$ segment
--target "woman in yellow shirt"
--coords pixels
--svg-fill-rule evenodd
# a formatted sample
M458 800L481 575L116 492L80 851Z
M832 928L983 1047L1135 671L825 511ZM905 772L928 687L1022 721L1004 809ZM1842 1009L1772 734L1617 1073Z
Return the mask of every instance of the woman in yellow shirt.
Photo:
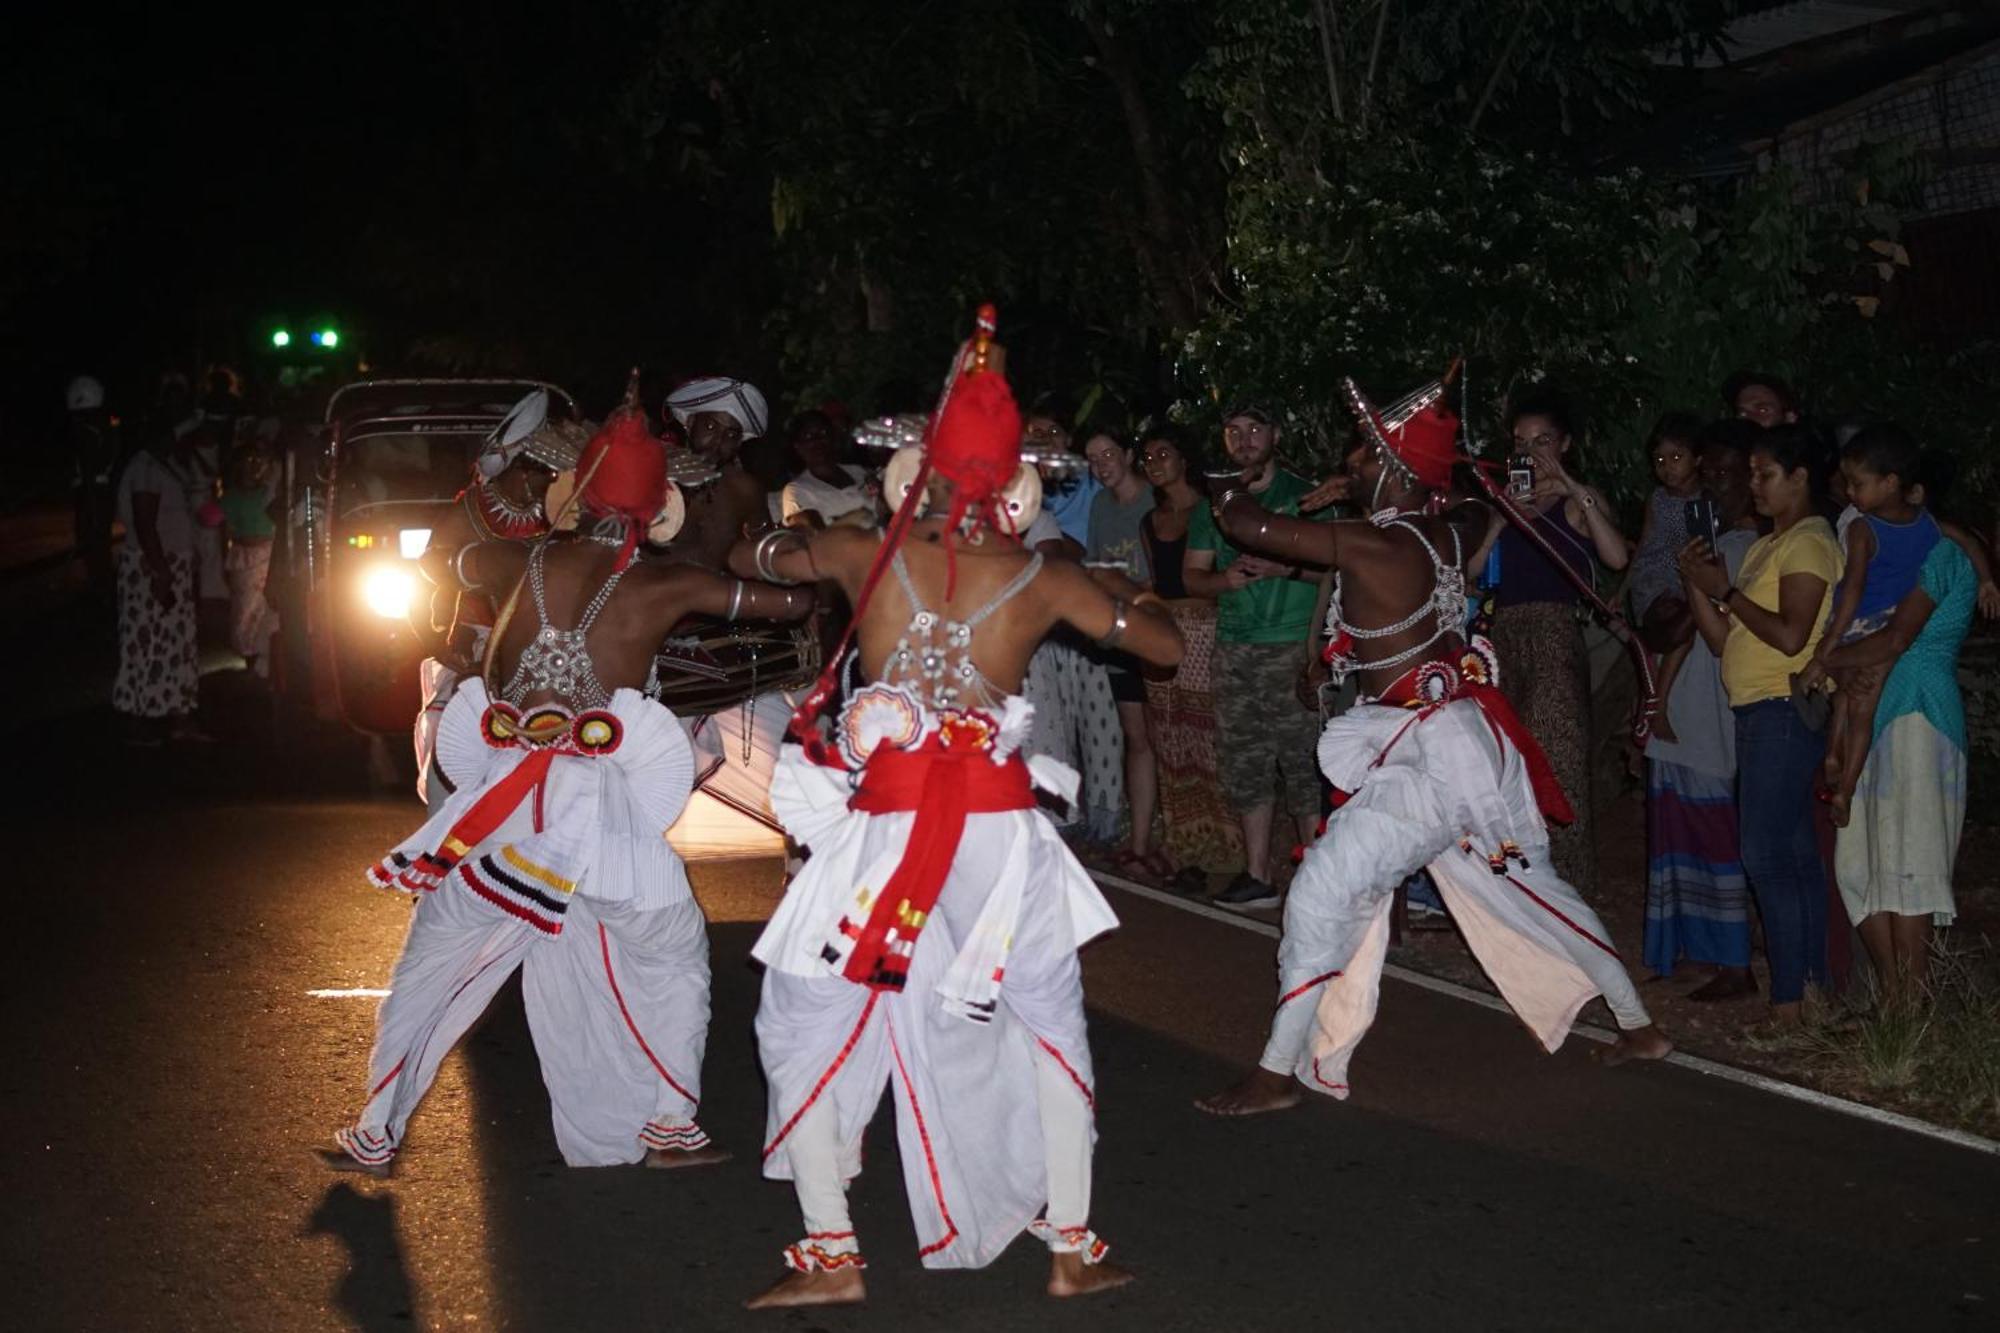
M1844 565L1839 543L1814 503L1821 471L1818 445L1806 427L1784 423L1765 434L1751 450L1751 489L1756 509L1774 528L1746 551L1734 585L1701 538L1690 543L1679 559L1698 629L1720 658L1723 683L1736 721L1741 859L1764 925L1773 1021L1787 1026L1799 1022L1805 984L1827 981L1827 885L1814 827L1813 787L1825 747L1824 731L1808 725L1792 701L1791 679L1810 659L1824 626L1829 599Z

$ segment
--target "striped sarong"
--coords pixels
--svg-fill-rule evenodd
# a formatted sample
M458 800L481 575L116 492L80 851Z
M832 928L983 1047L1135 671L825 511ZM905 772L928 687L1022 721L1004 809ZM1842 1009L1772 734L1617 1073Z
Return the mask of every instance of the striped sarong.
M1734 781L1656 758L1648 762L1648 873L1643 957L1646 963L1660 975L1669 975L1681 960L1731 967L1747 967L1750 961L1750 907L1746 876L1741 865Z

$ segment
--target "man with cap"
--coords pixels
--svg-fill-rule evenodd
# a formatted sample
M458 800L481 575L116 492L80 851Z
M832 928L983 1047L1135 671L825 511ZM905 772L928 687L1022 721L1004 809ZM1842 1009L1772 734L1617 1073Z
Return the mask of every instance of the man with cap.
M640 540L666 541L682 512L661 448L631 394L578 458L573 499L559 507L557 527L573 512L576 531L538 542L482 541L456 559L466 584L485 593L508 588L484 674L463 681L439 723L436 761L454 789L436 816L366 872L372 885L414 894L416 909L382 1009L361 1112L323 1156L333 1168L389 1175L408 1121L446 1055L517 967L563 1157L571 1165L689 1166L722 1159L695 1121L709 1009L706 929L682 864L664 838L690 793L694 756L675 716L644 693L659 640L687 614L795 619L811 608L811 594L732 579L685 564L637 562Z
M1335 676L1359 675L1359 701L1324 728L1318 758L1339 802L1290 887L1279 954L1279 999L1260 1067L1238 1085L1196 1104L1213 1115L1242 1116L1295 1105L1304 1087L1344 1100L1350 1056L1374 1017L1396 887L1426 867L1470 946L1517 1014L1550 1052L1559 1047L1582 1004L1602 994L1623 1032L1605 1060L1661 1059L1672 1045L1652 1024L1599 919L1549 864L1547 822L1572 816L1545 757L1497 688L1500 666L1483 638L1466 643L1464 560L1486 529L1485 507L1469 501L1437 513L1453 467L1458 420L1442 408L1443 384L1435 382L1379 414L1349 383L1365 438L1348 456L1346 486L1322 488L1364 502L1370 517L1320 524L1274 515L1237 482L1214 501L1217 520L1232 541L1281 563L1306 562L1334 569L1326 654Z
M1189 593L1218 602L1214 688L1219 776L1225 797L1242 822L1247 866L1214 900L1237 909L1275 906L1280 896L1272 881L1270 858L1277 783L1282 780L1285 808L1295 827L1288 846L1305 842L1317 822L1321 794L1311 755L1319 718L1302 703L1298 682L1311 665L1313 624L1318 599L1318 571L1240 549L1219 529L1208 506L1197 506L1190 520L1184 566L1184 581ZM1271 411L1249 403L1227 412L1223 425L1223 442L1231 463L1242 470L1249 492L1269 513L1296 516L1312 484L1276 461L1281 428Z
M746 441L763 438L769 425L765 398L754 385L730 377L707 377L686 382L667 395L666 408L685 433L690 452L718 473L714 481L689 489L687 523L674 545L674 556L717 571L724 567L730 546L744 534L746 527L761 528L772 523L766 490L742 464L740 453Z
M435 813L450 794L450 784L432 763L438 723L460 679L479 670L497 610L489 597L467 588L459 574L458 555L486 541L531 542L550 532L545 498L554 476L574 469L579 451L591 435L588 426L574 420L550 417L548 391L538 388L524 397L497 425L477 455L468 485L433 518L431 536L418 568L434 587L427 611L417 610L434 652L418 668L423 702L415 729L419 795Z

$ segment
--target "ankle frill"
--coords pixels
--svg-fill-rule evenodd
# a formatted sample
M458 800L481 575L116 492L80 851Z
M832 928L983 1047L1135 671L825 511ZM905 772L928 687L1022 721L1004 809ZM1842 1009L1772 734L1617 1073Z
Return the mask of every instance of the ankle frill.
M788 1268L800 1273L833 1272L849 1269L859 1270L868 1267L858 1248L858 1241L853 1231L810 1233L783 1251L783 1261Z
M651 1150L692 1152L710 1146L711 1140L693 1119L663 1115L649 1122L639 1131L638 1139L644 1147Z
M1085 1265L1097 1265L1109 1254L1109 1246L1086 1226L1056 1227L1044 1218L1030 1224L1029 1233L1045 1243L1053 1254L1071 1253L1078 1254Z
M332 1135L336 1145L349 1156L363 1165L372 1168L387 1167L393 1160L398 1150L393 1137L386 1129L379 1134L357 1127L338 1128Z

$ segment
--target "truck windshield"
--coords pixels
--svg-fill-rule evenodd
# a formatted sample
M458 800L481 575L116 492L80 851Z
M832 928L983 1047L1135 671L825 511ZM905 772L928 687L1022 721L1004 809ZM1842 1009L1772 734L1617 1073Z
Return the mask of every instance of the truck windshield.
M464 487L483 432L436 432L375 434L342 443L334 477L338 512L342 517L377 504L448 501Z

